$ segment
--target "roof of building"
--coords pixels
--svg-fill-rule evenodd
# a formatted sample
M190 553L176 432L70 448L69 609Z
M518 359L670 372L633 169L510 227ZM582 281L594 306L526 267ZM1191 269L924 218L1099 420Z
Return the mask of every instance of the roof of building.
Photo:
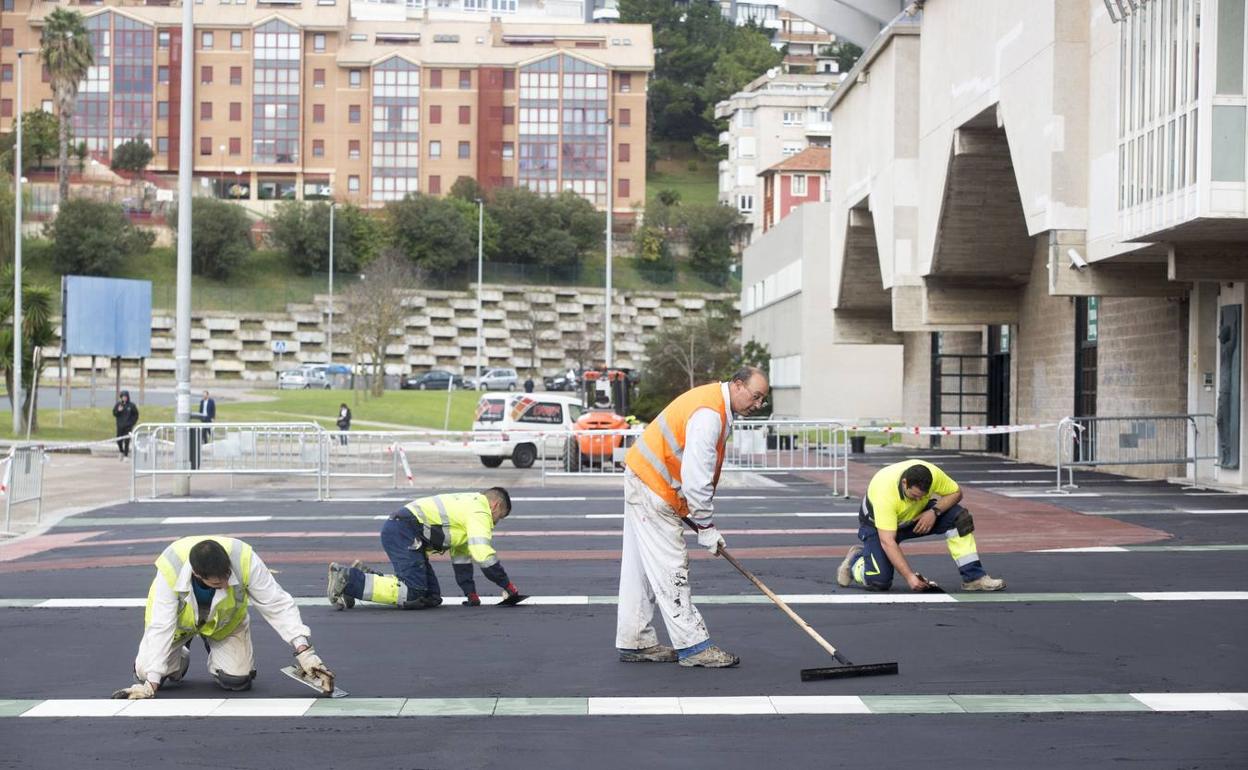
M831 170L831 149L827 147L809 147L799 153L783 160L764 170L758 175L762 176L773 173L788 172L826 172Z

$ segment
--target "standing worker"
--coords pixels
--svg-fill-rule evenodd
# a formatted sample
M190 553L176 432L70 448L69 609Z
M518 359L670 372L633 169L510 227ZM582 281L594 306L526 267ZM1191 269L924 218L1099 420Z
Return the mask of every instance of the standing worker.
M129 456L130 442L130 435L139 419L139 410L130 400L130 396L128 390L121 390L118 400L113 408L113 415L115 420L117 443L120 453L120 459L124 461Z
M913 570L901 550L900 542L932 534L943 534L950 554L958 566L964 591L997 591L1005 588L1005 581L988 575L981 564L973 534L974 523L970 512L959 504L962 494L956 482L934 464L918 460L907 460L884 467L872 479L860 506L858 539L863 543L852 546L837 571L837 584L843 587L855 586L869 590L885 591L891 587L895 572L900 574L912 591L926 591L933 585Z
M249 690L256 673L248 610L250 602L293 650L299 669L310 678L320 679L323 692L332 694L334 677L309 643L310 634L291 595L280 586L257 553L243 540L221 536L190 536L172 542L155 561L157 572L149 591L145 614L145 628L133 670L139 683L113 693L113 698L134 700L150 698L167 682L181 682L189 668L191 643L197 635L205 641L209 673L221 688L232 691Z
M332 562L329 566L327 596L331 604L339 610L352 608L356 599L408 609L427 609L442 605L439 583L430 563L428 553L449 551L456 581L466 597L464 606L480 606L473 574L473 563L477 564L486 578L505 590L504 604L517 604L525 598L511 582L499 561L492 543L493 528L512 511L510 497L504 488L493 487L481 493L459 493L443 494L414 500L389 517L381 529L381 542L393 566L395 575L386 575L357 562L348 568Z
M767 376L757 367L743 367L728 381L695 387L671 402L633 445L626 456L624 524L616 644L621 662L679 662L681 666L718 668L738 665L740 659L712 644L701 615L691 601L683 519L696 527L698 543L716 556L724 542L713 524L713 500L724 459L726 441L735 415L746 417L761 407L769 391ZM658 644L652 619L657 601L673 647Z

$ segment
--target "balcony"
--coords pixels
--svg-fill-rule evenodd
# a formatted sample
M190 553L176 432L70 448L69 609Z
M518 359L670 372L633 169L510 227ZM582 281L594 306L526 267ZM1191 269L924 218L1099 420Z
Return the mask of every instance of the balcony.
M831 137L833 129L831 121L812 121L805 124L805 132L807 136L826 137Z

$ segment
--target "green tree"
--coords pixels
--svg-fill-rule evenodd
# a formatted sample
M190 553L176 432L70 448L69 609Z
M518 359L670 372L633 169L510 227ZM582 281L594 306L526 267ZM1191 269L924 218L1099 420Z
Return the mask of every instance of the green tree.
M670 281L675 277L676 265L671 252L668 235L662 228L648 223L639 229L634 236L634 254L638 261L639 271L644 272L649 279L656 282Z
M0 176L0 265L10 264L13 259L14 233L15 222L14 217L14 197L12 181L12 177Z
M48 286L29 284L25 273L22 282L22 367L23 401L21 405L22 423L25 428L26 416L32 414L31 407L35 406L29 432L34 433L38 431L38 384L45 367L43 357L35 358L34 350L55 344L57 339L54 322L53 291ZM0 294L0 349L0 367L4 370L5 381L11 411L15 406L13 399L13 309L13 292ZM12 265L6 265L0 272L0 283L12 287L15 279Z
M553 227L570 235L576 245L578 258L604 244L606 221L605 213L599 211L585 198L571 191L564 191L557 196L547 199Z
M57 273L102 276L112 275L126 256L144 253L150 248L154 240L153 233L133 227L119 205L85 198L73 198L60 205L56 219L45 227L47 237L52 241L51 250L53 265Z
M43 166L45 160L57 154L59 138L59 122L55 115L40 109L26 112L22 115L23 145L22 149L24 172ZM16 143L16 132L12 131L0 137L0 152L3 156L3 168L11 174L15 159L13 150Z
M41 41L40 56L49 73L60 131L57 171L60 200L64 204L68 199L69 177L70 127L79 86L94 63L94 48L82 14L57 7L45 18Z
M450 197L456 198L470 202L475 202L478 198L483 200L487 197L484 190L475 178L467 176L459 176L452 186L449 193Z
M722 286L728 279L730 266L734 259L734 246L744 219L736 209L725 205L714 204L682 207L681 220L689 247L689 264L692 269L702 274L708 281Z
M144 171L154 156L152 148L142 136L138 136L117 146L114 151L111 163L111 169L140 173Z
M640 419L652 419L674 398L690 388L722 379L733 371L740 352L733 315L721 307L712 305L699 315L659 327L646 341L643 374L634 411Z
M772 46L767 36L753 26L734 27L721 52L703 80L704 118L709 125L715 125L714 108L716 103L728 98L767 70L780 64L783 59L783 53Z
M381 219L356 205L338 205L335 217L335 272L355 272L372 263L377 257L385 234ZM338 235L340 228L342 235Z
M846 73L852 69L863 53L862 48L850 42L839 40L821 49L821 55L831 57L837 62L839 72Z
M195 274L216 279L228 279L238 267L251 256L253 249L251 230L251 221L244 209L236 204L205 197L195 197L192 201L191 245L192 269ZM176 234L179 213L176 209L171 212L169 224Z
M448 272L476 258L475 217L471 228L467 227L463 211L451 200L426 195L414 194L398 201L392 201L386 205L386 215L391 242L401 255L416 267L436 273Z
M289 266L302 275L329 272L329 256L330 204L326 202L307 203L295 200L279 202L269 220L270 240L283 254ZM349 205L336 206L333 219L334 265L335 273L355 273L375 256L381 230L376 220L358 207Z
M545 235L542 207L543 198L526 187L496 189L492 200L487 206L487 211L503 232L507 232L507 238L501 243L497 257L502 262L516 264L539 264L542 260Z

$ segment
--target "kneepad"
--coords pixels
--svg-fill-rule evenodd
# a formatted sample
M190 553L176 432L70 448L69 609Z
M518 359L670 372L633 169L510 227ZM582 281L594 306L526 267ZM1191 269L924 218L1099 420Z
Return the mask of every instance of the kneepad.
M400 609L409 610L419 610L435 608L442 604L442 600L440 596L430 596L426 595L417 597L403 602L398 605Z
M957 515L953 521L959 536L966 536L974 531L974 524L972 515L968 510L962 509Z
M213 677L217 684L224 689L232 691L243 691L251 689L252 680L256 677L256 673L253 669L249 674L243 675L226 674L221 668L213 672Z

